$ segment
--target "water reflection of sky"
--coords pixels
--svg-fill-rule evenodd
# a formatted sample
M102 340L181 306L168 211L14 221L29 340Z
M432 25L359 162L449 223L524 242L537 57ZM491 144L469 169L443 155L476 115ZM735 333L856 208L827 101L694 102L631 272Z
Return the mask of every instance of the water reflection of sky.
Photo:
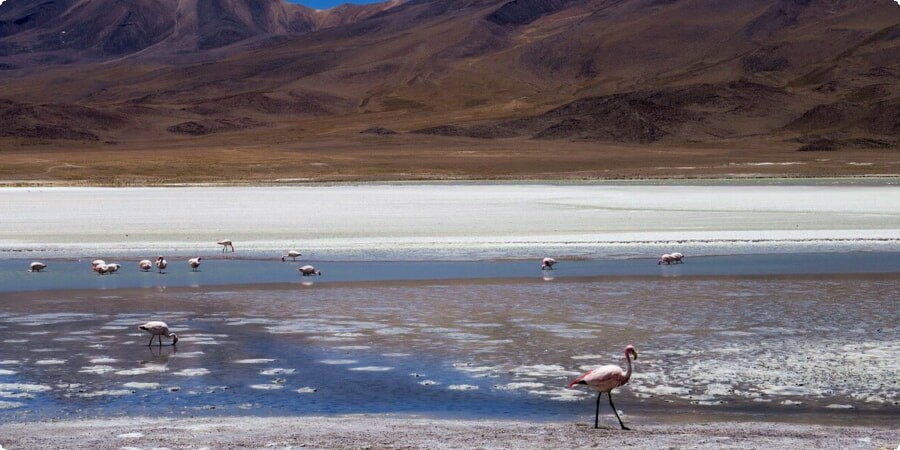
M896 326L899 286L895 275L831 276L632 278L509 281L389 282L317 286L311 289L288 285L205 289L153 289L53 292L9 294L0 313L0 328L4 349L0 365L0 404L8 418L134 414L294 414L368 412L416 412L453 415L569 418L590 412L589 392L562 388L569 378L600 363L621 363L621 348L632 342L640 352L632 382L618 394L620 410L637 413L682 408L709 411L798 411L820 414L852 413L863 418L898 412L897 399L900 346ZM181 339L176 347L146 347L147 337L135 325L152 318L166 320Z

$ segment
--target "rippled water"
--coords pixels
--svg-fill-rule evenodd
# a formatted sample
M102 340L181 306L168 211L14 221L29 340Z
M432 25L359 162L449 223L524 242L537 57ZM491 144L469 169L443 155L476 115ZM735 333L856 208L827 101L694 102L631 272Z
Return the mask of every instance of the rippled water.
M802 413L811 420L871 423L896 417L900 366L900 334L897 329L900 281L895 274L654 277L504 280L393 281L205 288L165 288L7 293L0 316L3 353L0 362L0 407L5 421L39 417L153 414L291 414L369 412L416 412L448 415L572 419L589 416L593 405L589 392L563 389L566 381L598 364L621 363L621 349L630 342L640 351L631 383L616 394L617 406L625 412L660 414L675 410L720 414L769 414ZM180 337L177 347L150 347L136 325L150 319L165 319Z

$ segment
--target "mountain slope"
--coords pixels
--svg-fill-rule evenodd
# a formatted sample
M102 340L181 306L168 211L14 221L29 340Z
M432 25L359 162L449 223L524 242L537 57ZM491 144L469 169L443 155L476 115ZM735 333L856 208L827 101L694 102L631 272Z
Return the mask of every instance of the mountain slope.
M104 141L189 136L284 134L301 128L304 136L357 139L360 131L378 127L438 140L466 138L678 144L745 142L787 142L799 148L813 143L842 149L870 142L895 148L900 138L898 107L900 95L900 8L891 0L584 0L423 0L316 11L274 0L136 0L127 8L100 0L10 0L0 7L0 43L4 52L0 97L15 105L71 105L127 117L115 126L85 123L82 130ZM69 32L75 21L93 32ZM66 30L66 42L52 40Z

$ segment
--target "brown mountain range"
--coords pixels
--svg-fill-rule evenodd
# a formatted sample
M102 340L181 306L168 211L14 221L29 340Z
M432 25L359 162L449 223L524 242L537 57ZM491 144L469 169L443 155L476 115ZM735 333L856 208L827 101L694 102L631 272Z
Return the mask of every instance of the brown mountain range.
M0 177L120 180L274 178L348 179L367 178L526 177L576 178L650 176L896 174L900 144L900 5L890 0L412 0L318 11L275 0L8 0L0 6L0 149L16 162L0 167ZM228 176L184 162L185 153L203 155ZM157 164L133 159L133 150L158 156ZM180 177L166 175L172 165L183 164Z

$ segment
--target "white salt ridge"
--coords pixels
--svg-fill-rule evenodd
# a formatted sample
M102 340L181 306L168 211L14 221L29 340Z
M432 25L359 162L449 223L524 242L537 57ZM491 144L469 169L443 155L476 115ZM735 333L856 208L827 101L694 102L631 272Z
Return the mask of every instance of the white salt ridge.
M202 356L205 353L202 351L195 351L193 352L181 352L170 355L171 357L186 358L193 358Z
M545 387L545 383L533 382L514 382L505 384L494 386L494 389L499 390L505 390L534 389Z
M21 365L22 363L22 361L18 360L0 360L0 365Z
M120 375L131 376L147 374L154 373L166 372L168 370L166 365L162 364L149 364L139 368L137 368L122 370L115 372L116 375Z
M296 372L296 369L280 368L272 368L268 369L258 372L262 375L273 375L288 374L292 374Z
M258 384L250 385L249 387L253 389L264 390L273 390L282 389L283 385L279 384L272 383L268 384Z
M205 368L195 368L193 369L186 369L173 373L174 375L183 376L201 376L209 374L211 372Z
M465 384L458 384L453 385L449 385L446 389L453 390L465 391L474 390L478 390L479 388L478 386Z
M30 341L27 339L7 339L2 342L7 343L25 343Z
M317 392L317 389L309 387L304 387L297 389L295 392L303 394L309 393L313 393Z
M120 369L114 367L106 365L95 365L93 366L86 366L82 367L79 371L81 373L98 374L102 374L116 371Z
M360 367L355 367L347 369L353 371L376 372L380 372L393 370L393 367L377 366L364 366Z
M532 390L528 391L529 394L539 396L550 400L572 402L582 400L585 395L583 391L562 388L554 390Z
M123 384L123 387L134 389L159 389L161 384L154 382L129 382Z
M4 401L0 401L0 410L8 409L12 409L24 406L25 405L24 403L16 402Z
M34 363L34 364L39 365L56 365L65 364L67 360L55 359L46 359L44 360L39 360Z
M826 406L826 408L833 409L854 409L854 405L842 404L830 404Z
M343 350L366 350L371 348L371 346L359 345L347 345L345 346L339 346L335 347L336 349Z
M6 369L0 369L0 375L14 375L18 372L17 371Z
M334 359L330 360L324 360L318 361L323 364L334 365L345 365L354 364L358 362L357 360L343 359Z
M442 384L440 382L432 380L424 380L417 383L424 386L429 386Z
M6 399L15 398L21 398L23 399L32 398L35 396L31 393L25 392L18 392L0 391L0 398L8 398Z
M275 361L275 359L257 358L255 359L243 359L234 361L235 363L240 364L261 364L273 362Z
M125 433L117 435L118 438L126 439L139 438L143 437L144 435L143 433L139 432L132 432L128 433Z
M108 396L121 396L130 395L134 393L132 390L102 390L98 391L79 393L75 395L86 398L90 398Z
M119 360L114 358L108 357L96 357L98 358L93 358L88 361L94 364L101 364L117 362Z
M576 372L569 370L562 366L558 365L529 365L516 367L510 371L514 373L527 376L540 377L563 377L576 376L581 374L580 372Z

